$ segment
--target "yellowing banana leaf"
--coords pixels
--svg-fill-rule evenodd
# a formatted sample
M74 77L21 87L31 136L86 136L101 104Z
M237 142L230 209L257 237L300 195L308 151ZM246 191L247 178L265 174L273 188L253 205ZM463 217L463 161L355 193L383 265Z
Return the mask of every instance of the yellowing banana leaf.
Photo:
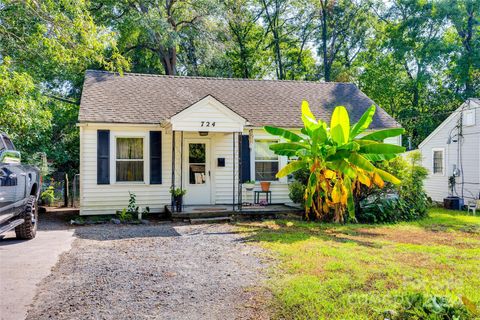
M358 167L367 171L373 171L376 169L371 162L359 154L357 153L352 153L349 158L349 162Z
M378 173L374 173L373 177L373 181L379 188L383 188L384 186L384 182L383 180Z
M330 133L333 141L338 145L342 145L348 142L349 138L350 130L350 122L348 113L345 107L339 106L334 109L331 120L330 129Z
M305 164L303 161L297 160L291 162L282 168L276 175L277 178L281 178L286 176L303 168L305 168Z
M375 171L383 180L390 182L394 184L399 184L402 182L398 178L387 172L383 170L376 168Z

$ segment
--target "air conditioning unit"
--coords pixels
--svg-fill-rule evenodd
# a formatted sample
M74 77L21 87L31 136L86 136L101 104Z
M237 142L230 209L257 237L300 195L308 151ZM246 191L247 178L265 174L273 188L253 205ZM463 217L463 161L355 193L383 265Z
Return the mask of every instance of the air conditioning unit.
M445 209L458 210L462 210L464 203L464 199L459 197L454 196L450 196L445 198L444 198L443 202L444 206Z

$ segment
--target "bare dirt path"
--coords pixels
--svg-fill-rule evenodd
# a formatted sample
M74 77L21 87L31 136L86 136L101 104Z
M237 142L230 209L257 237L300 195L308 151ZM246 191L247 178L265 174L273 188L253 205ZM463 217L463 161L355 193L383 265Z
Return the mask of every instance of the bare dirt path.
M62 256L50 275L42 281L26 319L238 319L267 319L266 302L268 295L261 288L266 266L259 257L262 253L256 247L243 243L241 234L236 233L233 227L228 225L177 225L169 223L137 226L101 225L76 228L76 238L70 251Z

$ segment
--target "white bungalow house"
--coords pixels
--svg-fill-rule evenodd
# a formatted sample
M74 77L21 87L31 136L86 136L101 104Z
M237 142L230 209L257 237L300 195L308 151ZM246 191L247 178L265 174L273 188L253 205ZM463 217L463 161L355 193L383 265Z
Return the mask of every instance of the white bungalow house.
M469 99L456 110L429 135L419 146L423 159L423 166L429 170L429 175L425 182L425 188L428 194L434 201L441 202L448 196L456 196L465 199L465 203L479 198L480 192L480 99ZM449 184L449 179L454 180L455 184Z
M231 205L236 209L244 202L253 202L253 195L242 188L242 183L248 180L271 181L271 202L279 204L289 202L287 179L275 179L276 172L287 163L288 159L274 155L267 146L277 140L263 131L263 126L270 125L293 129L302 127L300 107L302 100L307 100L316 115L328 121L335 106L342 105L347 108L353 121L357 121L366 109L374 103L353 84L297 81L251 80L151 75L127 73L123 75L100 71L86 71L79 115L80 139L80 206L82 215L114 213L127 205L129 192L136 193L138 205L145 207L149 206L152 212L164 211L173 201L169 191L171 187L187 189L184 198L185 205ZM400 125L382 109L378 108L372 124L373 130L395 127ZM396 138L389 143L400 143L400 138Z

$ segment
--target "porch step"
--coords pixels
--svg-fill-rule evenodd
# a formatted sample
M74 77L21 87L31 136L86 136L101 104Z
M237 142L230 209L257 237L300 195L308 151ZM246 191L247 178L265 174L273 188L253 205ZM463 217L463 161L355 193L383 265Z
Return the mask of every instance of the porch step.
M226 216L222 217L218 217L206 218L196 218L190 219L190 223L193 224L212 223L217 223L230 222L232 221L232 217Z

